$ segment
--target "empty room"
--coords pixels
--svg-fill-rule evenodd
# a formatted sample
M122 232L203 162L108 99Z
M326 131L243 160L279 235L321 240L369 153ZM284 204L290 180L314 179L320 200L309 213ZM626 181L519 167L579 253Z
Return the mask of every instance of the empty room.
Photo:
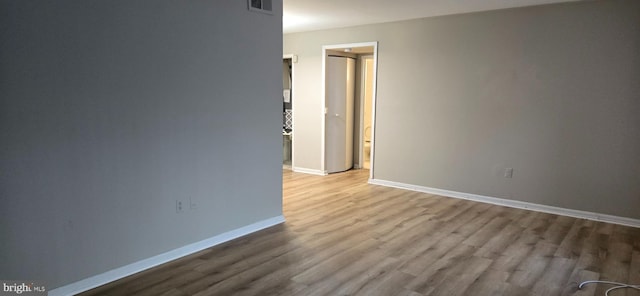
M3 295L246 295L640 295L640 1L633 0L323 1L297 0L143 1L0 0L0 288Z

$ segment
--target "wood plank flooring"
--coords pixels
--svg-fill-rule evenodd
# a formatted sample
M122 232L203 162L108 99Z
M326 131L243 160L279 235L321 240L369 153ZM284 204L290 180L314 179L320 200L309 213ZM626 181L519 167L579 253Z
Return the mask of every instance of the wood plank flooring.
M367 184L368 171L360 170L322 177L296 173L286 170L283 174L284 212L287 222L86 292L81 295L164 295L168 296L199 295L405 295L409 296L450 295L601 295L611 286L590 284L578 291L577 285L584 280L607 280L640 285L640 229L443 197ZM640 295L638 290L616 290L610 295Z

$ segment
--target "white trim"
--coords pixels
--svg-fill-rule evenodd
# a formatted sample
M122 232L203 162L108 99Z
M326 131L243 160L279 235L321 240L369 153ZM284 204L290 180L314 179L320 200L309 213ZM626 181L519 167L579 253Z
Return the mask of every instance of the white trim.
M177 259L200 251L234 239L285 222L284 216L280 215L275 217L270 218L233 230L215 236L204 240L181 247L168 252L117 268L95 276L81 280L77 282L54 289L48 292L48 296L69 295L74 295L80 293L145 270Z
M640 228L640 220L636 219L611 215L591 212L557 207L520 201L499 198L461 192L421 186L383 180L371 179L367 183L371 184L397 188L426 193L455 198L509 207L547 213L597 221L622 225Z
M322 46L322 65L321 92L322 108L321 139L321 171L326 173L326 153L325 144L326 132L325 128L326 122L325 123L326 115L326 91L325 87L326 79L326 62L327 50L345 48L373 47L374 72L373 77L372 106L372 110L371 149L370 172L370 177L372 180L374 176L375 124L376 123L375 116L375 109L377 98L377 74L378 52L378 41L367 42L327 45Z
M316 175L325 176L329 174L326 171L311 169L306 168L292 167L292 171L296 172L301 173Z

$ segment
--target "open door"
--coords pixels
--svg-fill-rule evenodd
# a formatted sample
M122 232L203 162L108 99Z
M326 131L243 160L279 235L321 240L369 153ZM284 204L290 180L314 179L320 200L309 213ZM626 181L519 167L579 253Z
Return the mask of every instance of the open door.
M353 140L354 108L355 74L355 59L351 57L333 55L329 55L326 59L325 82L326 102L325 126L326 142L326 169L327 173L332 173L345 171L351 169L353 165Z

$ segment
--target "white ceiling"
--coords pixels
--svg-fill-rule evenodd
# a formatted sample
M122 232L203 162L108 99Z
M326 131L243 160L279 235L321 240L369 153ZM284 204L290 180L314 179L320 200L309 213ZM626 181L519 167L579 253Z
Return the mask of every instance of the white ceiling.
M283 33L291 33L378 23L388 22L434 16L456 14L546 4L564 2L581 1L579 0L283 0L284 9L283 22Z

